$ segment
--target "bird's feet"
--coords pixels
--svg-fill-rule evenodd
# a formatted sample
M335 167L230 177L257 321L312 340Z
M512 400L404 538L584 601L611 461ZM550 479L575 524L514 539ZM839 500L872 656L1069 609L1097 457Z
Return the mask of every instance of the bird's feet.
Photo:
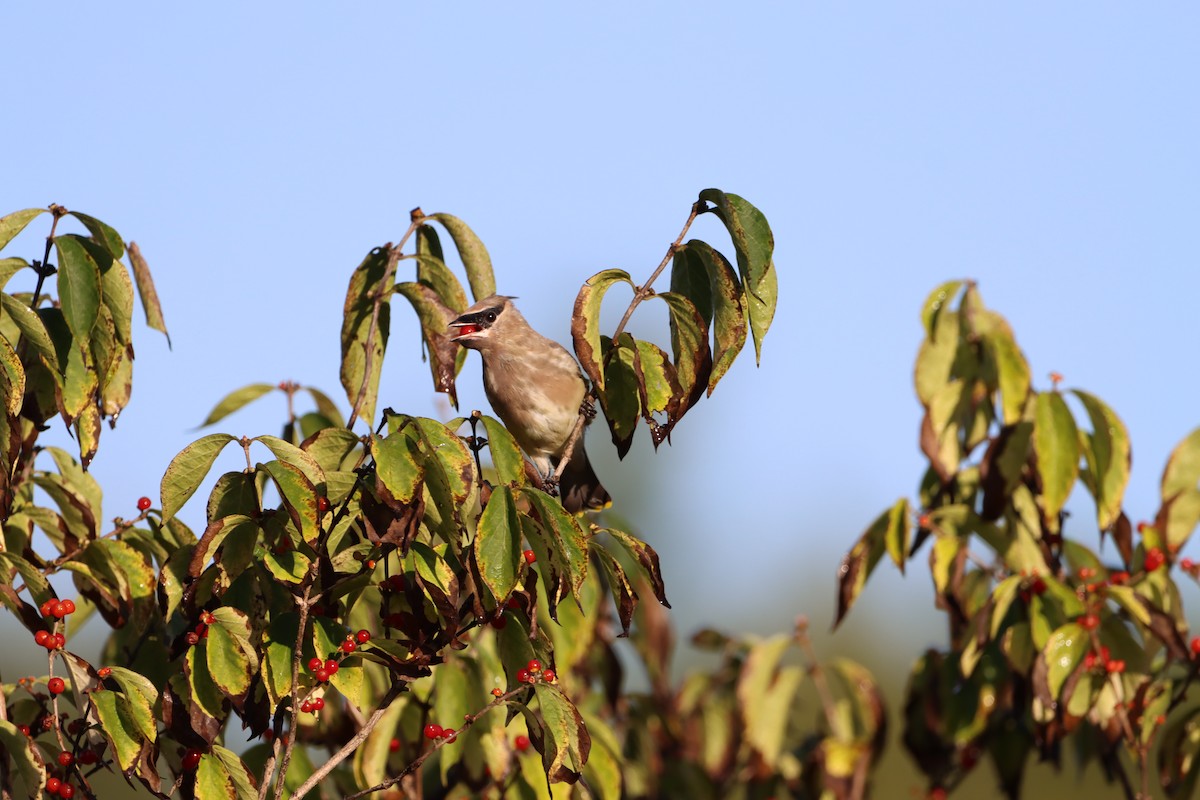
M595 404L591 398L586 395L584 399L581 403L579 410L579 414L585 417L588 422L590 422L595 418L597 413Z

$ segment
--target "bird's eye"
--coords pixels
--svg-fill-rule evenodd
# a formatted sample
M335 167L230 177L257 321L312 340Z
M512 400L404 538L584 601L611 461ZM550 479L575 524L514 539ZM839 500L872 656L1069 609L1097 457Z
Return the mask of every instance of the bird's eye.
M489 311L485 316L486 321L489 323L494 323L497 315L494 311Z

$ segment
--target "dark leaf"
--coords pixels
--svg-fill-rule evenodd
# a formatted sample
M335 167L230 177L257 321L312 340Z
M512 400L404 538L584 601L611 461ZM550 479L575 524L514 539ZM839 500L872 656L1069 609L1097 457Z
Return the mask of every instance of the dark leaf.
M633 282L627 272L617 269L609 269L596 274L587 280L579 291L574 306L571 328L575 353L584 371L598 390L603 392L605 385L603 354L600 330L600 308L606 292L616 283L623 282L633 286Z
M434 289L420 283L400 283L395 286L395 292L409 300L418 316L427 348L435 390L447 394L453 407L457 408L457 398L455 384L455 376L460 365L457 359L460 349L459 345L450 339L451 331L449 324L458 314L443 303Z
M111 265L111 256L107 265L96 261L96 251L89 241L73 234L54 237L54 241L59 260L57 278L59 298L64 316L72 333L77 340L87 341L98 316L101 302L101 273Z
M676 251L672 274L672 292L683 294L692 300L692 294L676 291L676 270L688 276L688 289L692 288L697 270L705 277L709 284L707 293L692 289L707 306L693 302L704 323L713 329L712 368L706 392L711 395L719 380L724 376L743 347L747 336L747 311L744 305L744 294L737 274L724 256L703 241L692 240Z
M357 416L368 421L373 421L380 375L390 326L390 305L380 297L377 318L373 327L372 321L376 303L376 293L388 290L381 283L389 268L389 249L377 248L370 252L352 274L346 296L341 334L341 358L340 379L352 409L357 408Z

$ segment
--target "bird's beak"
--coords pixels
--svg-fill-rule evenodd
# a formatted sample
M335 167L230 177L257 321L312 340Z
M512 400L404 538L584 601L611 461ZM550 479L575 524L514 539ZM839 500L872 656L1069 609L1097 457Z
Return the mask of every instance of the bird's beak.
M449 323L449 327L457 330L455 334L451 335L450 340L457 341L478 332L481 329L479 325L473 322L467 321L461 317Z

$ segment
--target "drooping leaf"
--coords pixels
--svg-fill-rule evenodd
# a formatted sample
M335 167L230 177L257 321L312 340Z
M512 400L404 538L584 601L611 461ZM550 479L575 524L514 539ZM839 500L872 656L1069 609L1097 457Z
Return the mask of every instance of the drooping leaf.
M170 337L166 327L160 303L149 268L136 242L130 241L127 246L130 262L138 292L145 313L146 323L151 329L156 330L164 334L170 348Z
M233 390L218 402L199 427L203 428L215 423L268 393L277 388L277 386L269 383L255 383Z
M744 730L748 742L763 759L768 767L776 768L785 744L785 737L796 693L803 680L803 672L797 667L780 668L780 660L792 642L790 636L778 635L751 646L737 681L737 697L744 720Z
M226 605L213 612L214 622L208 628L206 655L208 671L218 689L238 705L250 687L251 677L258 672L258 660L253 647L250 643L250 622L244 613Z
M762 342L771 324L775 311L778 291L776 270L773 261L774 238L766 218L755 206L739 196L708 188L700 193L700 200L715 203L713 211L724 223L734 244L738 265L746 295L747 313L756 350L756 359L761 360Z
M478 301L496 294L495 280L490 257L481 240L463 221L449 214L443 213L435 213L425 217L440 223L451 236L467 274L469 284L474 300Z
M5 762L5 772L15 768L15 772L20 775L31 797L40 797L45 785L47 774L43 761L32 737L25 734L6 718L0 721L0 760Z
M1093 395L1076 389L1074 394L1081 400L1091 420L1092 432L1087 438L1084 453L1094 485L1093 492L1096 501L1098 526L1102 530L1109 530L1114 526L1120 514L1125 490L1129 480L1131 464L1131 447L1128 432L1123 422L1110 407Z
M4 248L14 238L34 219L41 214L46 212L46 209L31 208L10 213L0 218L0 249Z
M431 289L442 304L457 314L461 314L469 305L466 295L461 285L440 257L420 253L413 255L402 256L406 260L411 259L417 261L417 283ZM418 234L424 231L433 231L431 227L426 226L418 229Z
M123 257L125 248L120 236L115 229L103 222L86 214L78 212L67 212L81 222L89 232L94 240L106 249L115 261Z
M597 389L602 392L605 388L604 368L600 329L600 309L605 294L615 284L621 282L634 285L628 273L618 269L608 269L594 275L586 281L579 291L575 302L571 327L574 350L583 369Z
M265 445L278 460L298 468L314 486L324 483L325 479L324 471L314 457L292 443L278 437L264 434L251 439Z
M1077 667L1090 647L1087 634L1079 624L1069 623L1054 631L1043 650L1043 654L1047 667L1047 684L1052 696L1057 700L1060 696L1064 684Z
M1078 433L1073 417L1062 396L1057 392L1044 392L1037 395L1033 441L1042 483L1043 514L1052 531L1058 531L1060 513L1078 477L1080 450Z
M529 501L539 532L546 537L551 559L558 571L565 576L573 596L580 602L580 592L587 575L588 565L588 541L576 516L567 512L558 501L538 489L528 487L520 491L521 496Z
M619 456L623 458L629 451L641 411L640 397L642 392L638 379L639 353L631 334L623 333L615 345L605 336L600 338L604 364L604 384L599 393L601 407Z
M690 300L672 292L665 292L654 295L668 304L670 316L671 342L677 376L681 391L677 421L694 405L708 385L712 367L712 355L709 346L707 327L702 317Z
M1170 500L1183 491L1196 488L1200 480L1200 428L1197 428L1181 441L1174 449L1168 459L1161 481L1161 496L1164 503Z
M320 533L318 522L317 499L316 488L300 468L284 461L277 460L256 465L256 471L268 474L274 482L281 496L292 521L304 540L310 544L316 541Z
M516 441L500 421L484 414L481 419L488 442L488 450L499 481L514 486L523 486L526 482L524 458Z
M161 482L160 492L163 525L171 520L182 506L195 492L208 473L220 452L230 442L235 441L235 437L228 434L218 433L205 436L184 448L172 461L165 472Z
M9 316L17 327L25 341L37 352L56 373L61 373L57 350L40 316L9 294L0 293L0 307L5 315Z
M953 302L963 284L963 280L951 280L940 285L929 294L922 307L921 314L921 320L926 332L926 337L932 341L936 336L938 318L944 309Z
M56 236L54 241L59 260L57 278L59 298L64 316L72 333L78 340L86 341L96 321L101 301L101 279L102 265L97 262L85 239L74 235Z
M706 325L712 328L714 337L712 351L713 365L706 392L710 395L742 349L747 338L747 311L744 305L744 294L736 272L725 257L702 240L691 240L676 251L672 272L672 292L682 294L690 299L698 296L707 306L693 302ZM681 292L676 289L676 275L694 276L698 273L708 281L707 293L699 288ZM681 279L680 284L690 289L697 279L690 276L685 284Z
M1003 422L1007 425L1013 425L1020 421L1030 391L1031 383L1030 370L1027 362L1012 336L1011 331L997 328L983 338L995 363L1000 391Z
M435 390L447 394L453 407L457 408L455 377L461 364L457 357L460 352L460 346L451 340L449 323L457 317L456 311L445 305L433 288L419 283L407 282L396 284L395 292L409 300L418 316L427 349Z
M25 393L26 376L17 353L5 337L0 336L0 382L4 391L4 408L8 415L15 417L20 413Z
M894 506L878 516L862 535L843 559L838 571L838 606L834 623L835 628L840 624L861 592L867 579L887 549L887 535L892 521Z
M544 736L543 766L550 781L575 783L583 769L591 749L591 738L578 710L560 688L552 684L540 682L535 685L535 693L539 702L543 724L542 732Z
M419 448L415 441L401 432L384 438L375 437L371 441L371 454L375 461L377 475L395 499L404 503L411 503L417 498L423 484L424 470Z
M375 317L376 293L388 290L381 283L389 268L389 250L377 247L367 255L351 276L344 305L341 335L341 358L340 379L352 409L357 409L357 417L373 422L383 358L390 326L390 305L380 298L378 312Z
M474 543L475 556L483 582L498 603L502 603L511 593L517 584L522 553L521 543L522 529L511 488L502 485L496 487L480 519L478 530Z

